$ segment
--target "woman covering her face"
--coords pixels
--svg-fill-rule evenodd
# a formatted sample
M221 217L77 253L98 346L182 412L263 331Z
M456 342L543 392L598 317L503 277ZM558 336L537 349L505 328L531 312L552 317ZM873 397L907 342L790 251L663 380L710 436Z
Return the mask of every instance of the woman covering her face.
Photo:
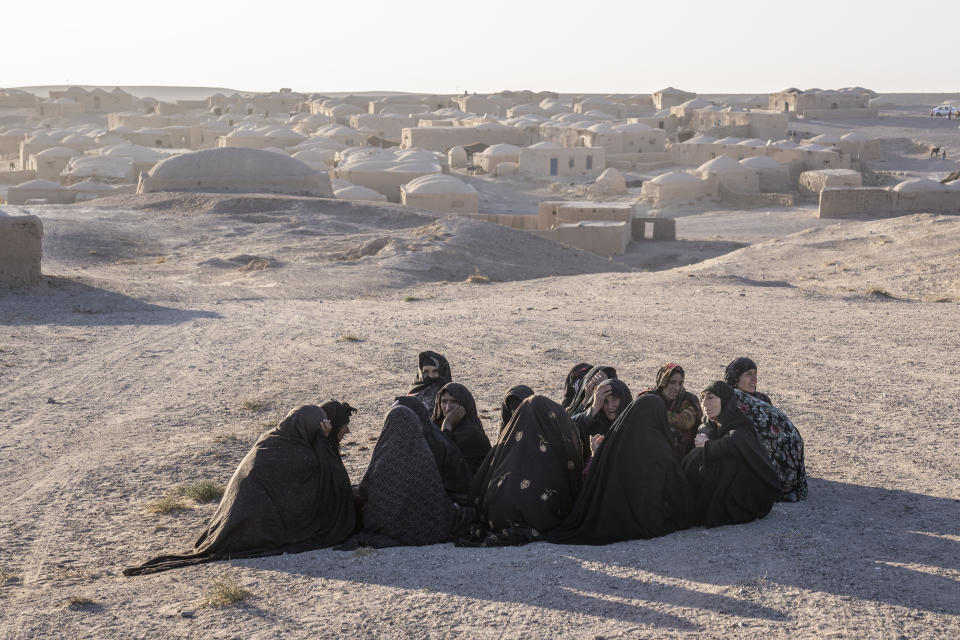
M711 433L698 435L696 441L697 447L683 460L684 467L695 496L696 512L695 523L710 527L731 524L745 523L766 516L779 493L780 483L776 470L752 422L740 409L735 391L724 382L716 381L700 394L704 412L717 428Z
M596 386L589 407L571 417L578 430L580 437L585 459L589 459L593 451L599 444L619 415L625 411L632 399L630 390L625 383L618 379L606 379Z
M591 469L570 514L561 525L547 536L548 541L567 544L605 544L625 540L661 536L691 526L693 518L693 499L685 476L674 454L663 401L657 395L645 395L633 401L613 424L591 463Z
M476 471L491 448L490 442L484 430L478 415L475 401L469 390L461 384L451 382L442 387L436 397L432 419L445 435L455 442L472 474Z
M478 524L471 526L471 536L458 540L458 544L466 546L496 546L522 544L543 539L545 534L560 523L568 514L582 483L582 458L578 433L562 406L543 396L533 395L522 402L501 434L496 445L486 458L475 476L471 489L472 504L477 508Z
M673 447L680 460L693 449L696 431L702 417L699 399L684 388L685 372L679 364L669 362L659 369L656 380L656 386L643 391L641 395L652 393L659 395L667 407L667 419L673 438Z
M443 355L432 351L423 351L418 356L418 365L417 374L412 386L407 395L417 396L422 402L429 413L433 411L436 395L441 388L452 380L452 375L449 363Z
M565 405L568 414L572 416L581 412L588 408L593 399L593 395L596 388L604 380L617 378L617 373L615 367L605 366L597 366L591 368L579 381L576 386L577 389L572 401L567 405Z
M332 424L324 410L313 404L294 409L275 427L262 435L241 462L230 481L215 513L195 544L192 554L159 556L138 567L124 569L125 576L141 575L214 560L295 553L338 544L353 533L356 517L352 490L347 472L330 438L336 436L337 424Z

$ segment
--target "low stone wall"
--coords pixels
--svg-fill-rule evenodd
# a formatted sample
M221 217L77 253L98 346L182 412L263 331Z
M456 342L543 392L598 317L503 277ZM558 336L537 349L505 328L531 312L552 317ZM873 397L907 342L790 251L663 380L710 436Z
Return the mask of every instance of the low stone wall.
M862 177L859 172L848 169L829 169L825 170L804 171L798 178L798 187L801 194L808 196L817 196L824 188L841 187L862 187Z
M874 187L825 188L820 194L819 218L842 218L874 213L919 213L960 214L960 190L901 193L888 188Z
M0 211L0 287L24 287L38 285L41 279L41 262L43 229L41 219L32 215Z

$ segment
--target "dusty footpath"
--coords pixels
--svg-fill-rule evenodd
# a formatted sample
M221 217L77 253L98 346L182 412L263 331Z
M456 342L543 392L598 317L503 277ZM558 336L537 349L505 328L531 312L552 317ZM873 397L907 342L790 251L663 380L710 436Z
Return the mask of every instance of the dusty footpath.
M159 198L114 200L95 207L34 207L46 226L44 284L31 292L0 292L0 638L222 637L471 638L939 638L960 637L960 333L960 218L923 215L872 221L829 222L813 218L810 210L704 213L684 217L658 265L608 261L487 223L406 212L396 208L273 199ZM702 389L734 356L749 355L759 361L760 387L791 416L805 437L810 500L777 505L767 519L747 525L685 531L662 538L596 547L539 544L507 549L460 549L451 545L353 552L327 551L203 565L140 578L123 578L121 569L163 552L186 551L215 508L212 502L165 514L148 514L147 505L201 479L224 484L253 441L282 413L299 404L335 397L360 407L344 450L351 479L360 480L388 405L413 379L416 353L429 347L449 356L455 378L472 389L492 437L501 394L520 382L555 398L567 369L577 361L613 364L635 392L652 383L658 365L670 359L684 365L690 390ZM201 606L212 580L226 573L250 594L232 607ZM769 238L726 232L767 215Z

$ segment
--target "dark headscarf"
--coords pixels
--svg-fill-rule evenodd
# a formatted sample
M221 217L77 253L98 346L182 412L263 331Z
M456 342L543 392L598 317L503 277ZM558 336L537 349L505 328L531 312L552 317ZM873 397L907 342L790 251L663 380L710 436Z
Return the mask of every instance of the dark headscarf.
M620 406L617 413L617 417L624 412L632 401L632 395L630 390L626 383L616 378L609 378L597 385L597 389L601 386L610 386L613 392L620 400ZM606 420L606 414L601 410L598 416L602 416Z
M725 370L724 381L731 387L736 388L742 375L747 371L751 369L757 369L756 363L751 359L747 357L739 357L728 364Z
M580 384L587 372L592 369L592 365L585 363L580 363L571 368L565 380L564 389L564 394L562 404L565 408L569 407L577 393Z
M733 388L737 388L741 376L747 371L751 369L757 370L757 365L752 359L745 357L741 357L734 360L725 368L724 381ZM748 393L758 399L770 404L772 404L770 397L762 392L757 390Z
M476 506L479 524L472 527L470 538L458 540L458 544L490 546L520 544L543 539L544 534L559 524L569 512L582 484L582 458L578 436L572 421L560 405L545 397L533 395L522 402L501 434L495 447L483 462L474 479L471 489L472 503Z
M432 351L424 351L419 354L417 373L408 394L419 397L427 410L432 411L437 393L443 386L452 380L452 375L449 363L444 356ZM423 367L428 365L435 366L438 371L438 378L425 378L423 374Z
M465 417L449 432L444 432L456 443L472 473L478 468L491 447L489 440L485 433L477 411L475 400L469 390L462 384L451 382L443 386L439 391L436 396L432 418L434 424L442 430L444 417L441 405L441 399L444 394L448 394L465 409Z
M320 407L308 405L293 410L275 427L262 435L243 459L230 480L218 507L208 525L195 544L192 554L160 556L138 567L124 569L124 575L141 575L214 560L296 553L340 543L352 533L356 520L353 497L350 481L342 462L322 433L321 422L328 417Z
M645 395L634 400L612 425L593 460L583 488L570 514L557 530L548 535L548 541L571 544L604 544L624 540L656 537L690 526L693 518L693 500L687 481L675 457L663 401L658 395Z
M414 396L401 396L396 398L396 405L405 407L413 411L418 417L424 438L433 456L444 486L448 494L455 502L466 503L467 495L472 474L455 442L442 434L439 428L433 422L420 400Z
M339 454L340 451L338 434L341 429L349 424L351 415L358 410L345 402L342 403L336 400L330 400L320 405L326 414L331 423L332 428L327 438L332 448Z
M518 385L508 389L501 406L501 422L500 431L502 432L509 422L512 416L523 400L530 396L534 395L534 391L529 387L525 385Z
M736 411L736 408L731 401L734 396L734 390L735 386L723 381L715 381L703 389L703 392L709 392L721 399L722 407L721 413L716 421L722 424L721 418L724 416L724 412Z
M417 385L427 386L431 386L439 380L443 380L443 384L452 381L452 375L450 366L448 360L441 354L431 351L423 351L418 356L418 367L416 376L410 394L415 394ZM423 375L423 367L428 365L436 367L438 374L438 378L425 378Z
M405 545L412 546L440 543L450 539L453 525L459 510L449 498L443 488L440 475L423 434L420 420L412 410L404 406L395 406L389 411L367 470L359 486L359 494L364 503L362 510L363 529L346 545L385 547Z
M589 402L589 398L586 395L586 384L597 372L602 371L606 374L607 379L617 379L617 373L615 367L605 366L595 366L580 378L574 398L571 403L565 406L568 414L573 415L577 414L585 408Z

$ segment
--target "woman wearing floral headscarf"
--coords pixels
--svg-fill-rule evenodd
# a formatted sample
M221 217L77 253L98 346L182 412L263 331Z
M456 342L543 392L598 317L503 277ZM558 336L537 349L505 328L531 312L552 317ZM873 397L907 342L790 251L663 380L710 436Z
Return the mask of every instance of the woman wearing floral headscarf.
M699 402L696 396L684 389L685 370L677 363L667 363L658 370L655 387L644 390L638 395L654 394L659 395L666 405L668 425L673 436L673 447L676 454L681 459L693 449L696 432L702 416Z

